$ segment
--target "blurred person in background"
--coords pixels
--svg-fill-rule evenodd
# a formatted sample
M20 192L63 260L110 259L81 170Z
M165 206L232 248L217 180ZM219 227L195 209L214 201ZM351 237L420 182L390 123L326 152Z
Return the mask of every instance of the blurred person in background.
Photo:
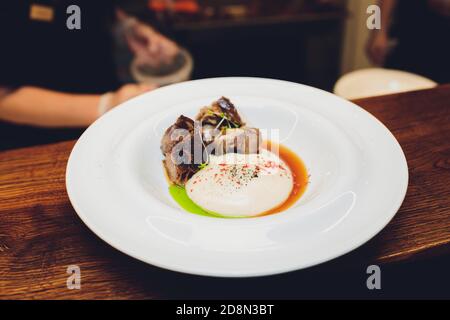
M151 85L133 84L120 85L117 76L113 56L113 41L111 29L114 23L119 23L129 46L137 58L153 61L157 64L161 61L168 62L178 53L178 46L152 28L126 13L119 1L92 1L42 0L38 1L16 0L1 0L0 8L0 150L17 147L77 138L81 131L104 113L130 98L155 88ZM70 30L65 24L71 14L66 11L69 6L74 4L80 7L80 29Z
M389 68L403 70L422 75L440 83L450 83L450 47L449 43L450 25L450 0L379 0L378 4L381 9L381 30L373 30L367 45L367 53L372 62L377 65Z

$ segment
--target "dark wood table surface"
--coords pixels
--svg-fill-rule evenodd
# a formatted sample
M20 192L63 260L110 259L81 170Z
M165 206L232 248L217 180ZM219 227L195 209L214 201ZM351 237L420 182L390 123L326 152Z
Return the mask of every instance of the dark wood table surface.
M65 171L67 159L75 141L0 152L0 299L76 299L179 298L220 296L220 290L238 293L251 286L254 291L247 291L250 297L258 297L257 291L273 290L273 297L283 297L277 291L293 285L310 271L305 270L277 276L247 279L224 279L187 275L160 269L133 259L117 251L102 241L85 226L77 216L69 201L65 187ZM402 146L408 162L410 183L405 201L397 214L387 227L365 245L346 255L317 267L323 274L334 272L338 274L347 268L358 265L378 264L382 265L427 258L434 259L450 253L450 84L433 89L357 100L356 103L377 117L391 130ZM66 286L68 265L78 265L81 269L81 290L69 290Z

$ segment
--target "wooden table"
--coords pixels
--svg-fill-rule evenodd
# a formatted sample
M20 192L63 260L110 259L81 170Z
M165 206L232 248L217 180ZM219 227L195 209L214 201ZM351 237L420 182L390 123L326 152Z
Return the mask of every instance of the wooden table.
M231 295L251 286L256 298L261 290L273 290L273 297L284 296L277 292L305 278L308 270L299 271L279 276L239 280L211 278L186 275L156 268L133 259L113 249L88 230L77 216L68 199L65 188L65 171L67 159L75 141L8 151L0 153L0 298L29 298L44 299L77 298L136 298L209 297L223 289ZM390 224L368 243L351 253L315 268L322 274L333 272L338 274L347 268L372 264L384 264L445 255L450 251L450 84L429 90L358 100L358 104L376 116L393 132L405 152L409 167L410 181L406 198L400 210ZM77 265L81 268L82 290L68 290L66 286L68 265Z

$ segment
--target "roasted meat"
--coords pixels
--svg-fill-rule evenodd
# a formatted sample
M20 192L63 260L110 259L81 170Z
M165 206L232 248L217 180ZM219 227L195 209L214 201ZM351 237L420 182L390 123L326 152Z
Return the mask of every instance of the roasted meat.
M208 150L215 155L222 155L228 153L235 153L248 154L259 153L262 141L261 135L259 129L255 128L250 128L244 127L242 128L228 129L224 130L224 134L221 135L215 139L213 143L209 147L208 145Z
M194 121L191 119L183 115L178 117L175 123L166 130L163 136L161 143L161 150L164 155L168 154L177 143L181 141L186 137L194 133Z
M233 104L227 98L222 97L210 106L201 109L195 121L182 115L177 119L175 123L166 130L161 142L161 150L164 156L163 163L170 181L178 185L184 185L196 172L200 170L200 165L208 160L208 154L221 155L227 153L259 153L261 142L261 135L258 129L254 128L247 128L241 118Z
M198 165L196 162L202 163L203 146L200 138L195 139L195 135L201 134L201 128L196 127L196 122L189 118L182 115L177 119L175 123L166 130L161 142L161 150L165 158L163 162L169 179L175 184L182 185L198 170Z
M168 177L171 182L179 185L183 185L199 170L198 165L192 164L183 164L185 163L178 164L175 160L177 156L173 153L168 153L163 161L163 163Z
M202 126L208 125L214 128L219 129L226 127L235 128L239 128L245 125L237 111L235 107L228 98L223 97L218 100L212 103L212 105L207 107L202 108L199 113L196 117L196 120L201 122Z

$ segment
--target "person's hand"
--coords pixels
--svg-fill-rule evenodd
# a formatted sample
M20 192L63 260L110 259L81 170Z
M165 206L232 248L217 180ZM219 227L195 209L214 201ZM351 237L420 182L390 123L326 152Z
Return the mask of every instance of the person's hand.
M139 22L137 22L132 28L132 32L126 35L128 43L131 49L135 54L138 60L147 62L150 64L154 63L156 65L162 62L167 64L173 61L173 58L179 53L179 49L176 43L157 32L149 26Z
M381 31L375 31L371 36L367 44L366 49L367 54L370 60L376 65L380 66L384 64L385 60L390 48L390 44L389 39L386 33Z
M146 92L156 89L157 87L156 85L148 84L126 84L114 92L110 92L103 95L100 99L98 107L98 114L101 115L112 109L122 103L134 97Z
M124 29L125 37L130 48L136 56L137 60L153 66L157 66L161 63L170 63L180 50L176 43L161 34L148 25L143 23L118 9L117 14L118 19L122 22Z

